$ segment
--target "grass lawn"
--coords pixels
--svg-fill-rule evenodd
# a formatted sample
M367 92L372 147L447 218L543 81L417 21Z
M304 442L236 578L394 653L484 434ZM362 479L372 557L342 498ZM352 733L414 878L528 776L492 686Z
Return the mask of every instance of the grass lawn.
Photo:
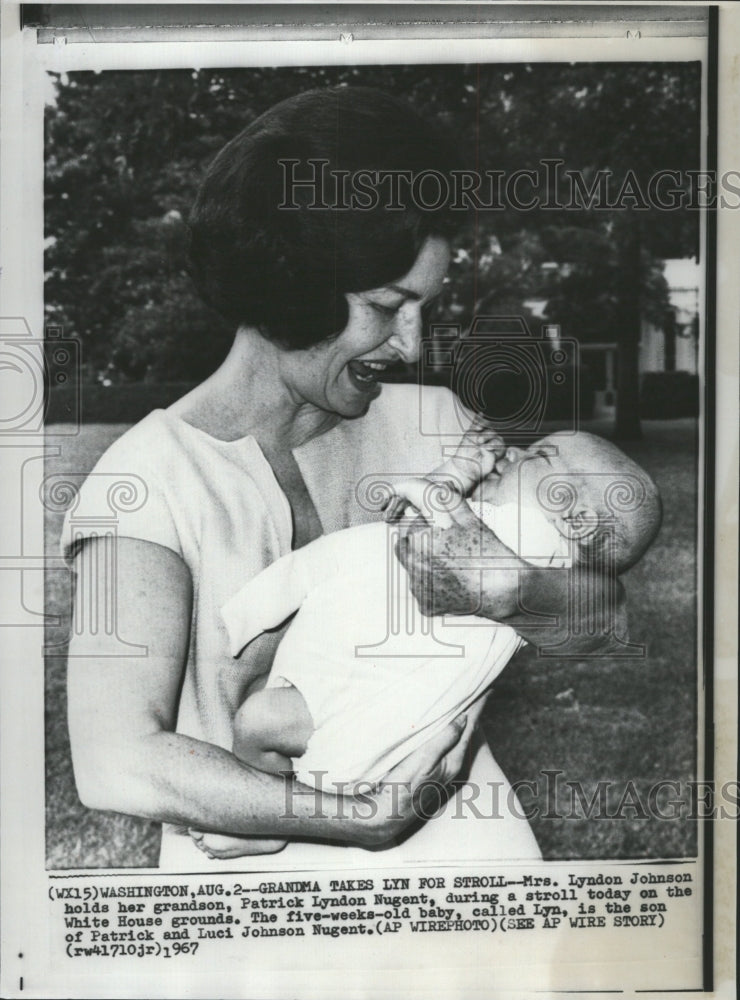
M512 661L496 683L483 723L496 757L511 781L538 783L522 787L520 796L525 809L539 807L531 822L546 859L681 857L696 854L696 826L684 818L662 819L649 807L649 789L662 779L684 783L695 776L697 664L696 623L696 428L693 420L644 421L645 439L624 448L655 478L663 495L665 514L661 535L641 563L623 577L629 599L631 641L645 645L644 657L578 660L544 659L527 650ZM88 811L79 804L73 780L66 723L65 656L49 657L46 674L46 721L47 863L50 868L156 866L159 843L159 825L120 815ZM54 426L49 427L49 443L62 445L62 456L47 460L47 474L56 471L87 472L125 425L85 425L77 437L54 437ZM47 573L47 612L69 616L71 579L65 570ZM589 800L602 780L611 782L605 808L586 816L566 782L579 782ZM46 526L47 551L56 552L62 516L49 513ZM66 626L47 631L47 638L63 655ZM671 816L668 794L657 799L664 816ZM548 811L545 771L561 772L556 782L551 775ZM593 424L588 428L608 436L608 425Z

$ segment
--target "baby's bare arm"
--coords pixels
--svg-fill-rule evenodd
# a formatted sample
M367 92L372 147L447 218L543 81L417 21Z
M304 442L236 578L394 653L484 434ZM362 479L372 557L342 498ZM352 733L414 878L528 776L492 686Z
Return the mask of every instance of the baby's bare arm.
M462 437L453 455L434 471L433 475L435 479L448 477L460 484L459 488L464 496L476 485L493 471L497 459L505 453L505 444L499 432L486 419L483 415L477 415Z
M387 502L385 519L390 522L398 520L410 505L428 521L441 528L447 528L454 524L447 511L462 501L481 480L492 473L498 458L505 453L505 445L499 432L492 427L483 416L477 416L462 437L453 455L425 477L414 477L393 482L394 495Z

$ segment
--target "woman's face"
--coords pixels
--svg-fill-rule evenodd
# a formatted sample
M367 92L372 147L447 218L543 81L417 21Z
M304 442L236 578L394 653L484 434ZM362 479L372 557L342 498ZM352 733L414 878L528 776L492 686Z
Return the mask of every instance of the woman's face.
M429 237L423 245L414 264L407 274L392 283L366 292L348 294L349 316L347 326L337 338L304 351L284 352L281 359L282 375L289 388L301 400L344 418L362 416L382 389L378 379L389 365L398 362L414 362L419 356L422 328L421 310L440 292L449 265L450 251L447 241L439 237Z

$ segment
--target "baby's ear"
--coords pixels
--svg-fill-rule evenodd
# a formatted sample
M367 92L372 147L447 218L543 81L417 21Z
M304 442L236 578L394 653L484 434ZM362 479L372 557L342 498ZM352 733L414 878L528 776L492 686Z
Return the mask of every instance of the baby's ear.
M590 508L583 508L572 513L558 522L558 528L565 537L581 540L585 540L594 534L599 526L599 517L596 511Z

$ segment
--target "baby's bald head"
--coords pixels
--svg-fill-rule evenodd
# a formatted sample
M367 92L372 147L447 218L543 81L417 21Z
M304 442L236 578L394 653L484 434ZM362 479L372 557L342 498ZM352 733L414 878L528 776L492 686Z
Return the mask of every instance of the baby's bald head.
M573 503L563 513L561 530L576 538L582 555L597 552L611 537L615 546L614 555L618 572L626 571L639 560L657 535L662 519L662 506L659 491L649 475L614 444L590 433L554 433L538 442L538 447L554 450L554 474L551 480L543 480L543 488L538 491L538 500L543 509L553 511L548 494L555 498L552 504L567 502L569 486ZM558 471L564 473L561 494L556 495Z

